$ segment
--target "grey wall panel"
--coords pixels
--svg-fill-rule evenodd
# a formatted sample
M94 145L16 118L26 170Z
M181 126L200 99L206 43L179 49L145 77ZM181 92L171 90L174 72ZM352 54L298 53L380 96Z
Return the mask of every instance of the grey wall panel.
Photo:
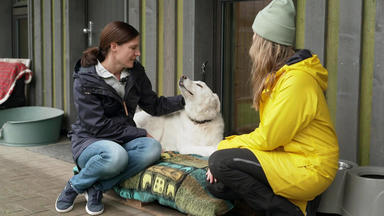
M125 21L124 15L125 15L124 1L122 0L117 1L115 0L112 1L108 0L88 0L88 18L87 22L92 20L93 24L93 41L92 46L98 46L99 42L99 37L102 30L107 24L113 21ZM106 15L100 15L104 13Z
M371 131L370 158L370 165L384 166L384 0L377 0L376 14L375 37L375 54L374 73L373 78L372 101L372 108Z
M64 79L66 79L65 85L66 93L65 91L66 99L65 107L67 114L68 112L69 119L66 119L66 124L68 128L77 118L77 113L74 105L73 96L73 79L72 75L74 66L81 56L82 51L86 48L86 39L83 34L82 30L85 24L85 0L65 0L65 46L66 52L65 71L65 75Z
M223 74L220 72L223 70L222 63L222 41L223 37L222 30L223 32L222 25L223 20L220 18L223 18L223 3L217 2L214 7L216 8L213 14L215 18L213 31L214 33L214 40L213 47L214 45L213 54L213 60L212 69L213 75L212 73L213 78L211 79L215 80L213 83L213 91L217 93L221 101L223 101L223 92L224 94L223 87Z
M32 62L30 68L33 69L33 57L34 53L33 44L33 32L34 28L33 21L34 20L33 15L33 9L34 5L33 4L33 0L28 0L28 58L32 60ZM26 104L29 105L33 105L33 101L34 95L35 93L31 91L31 83L30 85L26 85ZM33 81L33 76L32 79Z
M171 96L175 95L176 91L177 82L176 81L176 0L164 0L164 18L163 16L164 22L164 51L163 60L159 59L159 61L163 61L164 68L163 77L163 95L167 96Z
M157 0L146 0L145 17L146 24L145 25L145 39L146 43L145 58L146 58L145 65L146 72L152 84L152 89L157 92L157 52L158 48L157 43Z
M34 52L32 61L33 69L33 80L31 86L31 96L33 99L32 104L39 106L43 106L43 79L42 81L43 74L42 67L43 69L42 62L42 34L41 25L42 21L41 0L33 0L33 15L34 13L33 21L34 25L33 40L34 41L33 48Z
M129 15L128 16L129 8L129 0L123 0L124 4L124 19L123 21L127 23L128 23Z
M43 5L43 12L42 17L43 15L43 41L42 39L43 47L43 74L44 82L43 86L44 98L44 105L47 106L51 106L53 105L52 96L52 87L53 89L52 80L52 74L53 70L52 65L52 28L51 15L52 17L51 11L52 13L51 6L51 1L42 1Z
M195 33L196 35L195 26L195 12L196 8L195 7L196 1L192 1L186 0L188 1L183 1L183 69L182 73L192 79L194 79L195 69L194 60L195 62L195 56L194 52L195 44Z
M33 57L33 28L34 30L33 21L33 0L28 0L28 34L28 55L31 60Z
M326 1L322 0L307 0L306 2L305 15L306 13L305 20L305 48L309 49L315 53L313 54L317 54L322 63L324 64L325 52L325 37L326 15Z
M195 7L199 9L195 11L195 45L194 49L195 51L194 56L195 60L194 64L195 64L194 76L195 80L202 80L206 82L212 89L213 85L213 73L212 69L213 63L213 24L214 20L212 15L214 10L214 1L197 0ZM202 72L202 64L207 62L205 69L205 73Z
M2 30L0 36L0 58L8 58L12 57L12 0L3 0L1 1L0 2L0 25Z
M338 136L340 148L340 158L357 162L358 138L358 121L359 117L358 113L359 103L359 84L361 45L362 8L362 1L358 1L340 0L339 48L338 51L339 55L338 60L338 81L337 100L336 123L336 131Z
M138 30L140 30L140 0L129 0L128 3L128 9L129 7L128 14L128 20L129 24L130 24Z
M141 12L140 8L141 2L140 0L129 0L128 3L128 23L134 27L140 32L141 28L139 27L141 27L140 22L141 24L141 15L140 17ZM141 58L140 57L136 58L140 61Z
M62 109L63 109L63 102L64 98L63 89L63 76L62 78L63 72L63 66L62 62L63 58L62 39L63 41L62 34L62 1L60 0L54 0L54 6L53 10L54 18L54 45L53 43L54 49L54 58L52 62L54 62L54 78L55 76L54 83L55 90L54 93L54 99L55 99L54 103L55 107Z

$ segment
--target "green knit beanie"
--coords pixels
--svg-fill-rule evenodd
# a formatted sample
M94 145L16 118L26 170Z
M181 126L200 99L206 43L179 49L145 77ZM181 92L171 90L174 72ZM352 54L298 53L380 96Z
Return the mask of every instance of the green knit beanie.
M253 23L252 27L253 31L263 38L273 42L288 46L293 46L295 39L295 8L292 0L274 0L269 4L257 14Z

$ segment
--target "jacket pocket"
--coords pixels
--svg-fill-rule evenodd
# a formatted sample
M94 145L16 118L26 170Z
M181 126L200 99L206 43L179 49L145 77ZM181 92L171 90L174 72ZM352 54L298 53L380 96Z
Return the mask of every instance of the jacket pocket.
M101 98L102 105L104 109L106 116L112 116L116 115L119 111L121 111L122 106L121 103L110 97L105 97L105 96Z

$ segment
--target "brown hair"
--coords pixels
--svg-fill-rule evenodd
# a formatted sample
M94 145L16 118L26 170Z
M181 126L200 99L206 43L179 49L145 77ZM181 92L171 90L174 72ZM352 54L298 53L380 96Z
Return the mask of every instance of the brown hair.
M259 106L262 100L261 95L264 89L272 88L275 81L276 76L276 72L281 68L294 53L293 47L289 46L282 45L265 39L256 34L254 36L252 45L249 51L250 56L252 61L251 80L252 84L253 100L253 106L257 111L259 108Z
M97 64L97 60L103 61L108 53L110 48L110 44L114 42L120 45L130 41L134 39L139 36L139 32L132 26L124 22L119 21L115 21L106 25L103 29L100 35L99 42L99 47L93 47L86 49L83 53L81 60L81 66L86 67Z

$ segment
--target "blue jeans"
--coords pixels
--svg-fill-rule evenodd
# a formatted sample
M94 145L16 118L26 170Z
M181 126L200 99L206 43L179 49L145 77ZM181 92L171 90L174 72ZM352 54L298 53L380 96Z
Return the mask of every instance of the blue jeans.
M90 145L82 152L77 160L77 164L81 168L80 172L72 177L69 181L74 189L79 193L83 193L85 190L94 185L98 190L106 191L126 179L133 176L155 162L160 159L161 150L161 146L159 142L151 138L145 137L140 137L122 145L112 141L106 140L102 140L95 142Z

